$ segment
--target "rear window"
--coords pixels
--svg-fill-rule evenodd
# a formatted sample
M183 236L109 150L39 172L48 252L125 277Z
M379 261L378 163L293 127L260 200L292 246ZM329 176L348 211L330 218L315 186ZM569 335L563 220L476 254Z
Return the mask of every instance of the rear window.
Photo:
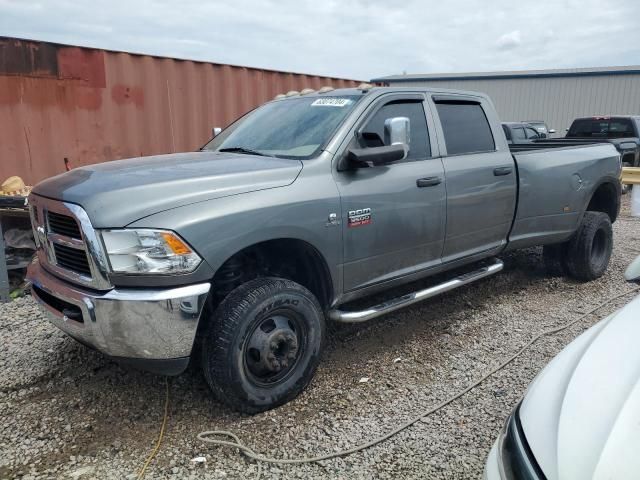
M452 155L491 151L495 150L495 144L487 118L480 104L467 102L450 102L435 102L443 131L448 155Z
M617 138L630 137L634 136L634 132L631 120L623 118L595 118L591 119L579 119L574 121L569 130L566 136L570 138Z

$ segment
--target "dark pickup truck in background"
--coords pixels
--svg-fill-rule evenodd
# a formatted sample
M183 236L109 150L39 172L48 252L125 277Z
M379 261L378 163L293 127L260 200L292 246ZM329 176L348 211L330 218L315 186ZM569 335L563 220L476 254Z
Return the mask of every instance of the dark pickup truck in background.
M640 167L640 116L595 116L575 119L568 130L565 138L574 141L583 140L588 143L596 141L602 141L613 144L620 153L623 166L628 167ZM623 193L631 186L625 185L623 189Z

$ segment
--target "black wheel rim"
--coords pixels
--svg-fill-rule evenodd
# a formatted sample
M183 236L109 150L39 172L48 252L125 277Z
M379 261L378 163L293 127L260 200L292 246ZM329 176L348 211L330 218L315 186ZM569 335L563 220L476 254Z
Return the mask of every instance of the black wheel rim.
M591 253L592 261L594 265L599 266L606 261L607 253L608 241L606 233L603 229L598 229L593 237Z
M245 372L248 378L257 385L268 386L284 382L295 370L306 349L307 334L304 320L297 312L280 310L272 312L267 316L258 321L247 337L243 349L243 360Z

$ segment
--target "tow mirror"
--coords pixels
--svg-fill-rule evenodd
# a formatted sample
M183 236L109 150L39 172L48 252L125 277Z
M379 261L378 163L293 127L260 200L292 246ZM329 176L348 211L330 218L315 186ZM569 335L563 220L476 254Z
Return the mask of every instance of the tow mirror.
M629 266L625 272L625 280L632 282L640 282L640 256L638 256Z
M361 148L350 148L348 152L348 159L353 162L370 164L375 166L382 165L405 159L409 153L410 135L410 120L406 117L395 117L384 120L384 145ZM360 133L364 136L366 134Z
M407 153L405 147L399 144L397 145L363 148L351 148L348 152L348 159L353 162L367 164L371 164L375 166L387 164L404 159Z
M222 128L220 127L214 127L212 130L212 134L214 138L222 132Z
M410 120L406 117L393 117L385 120L384 127L385 145L404 145L408 154L410 141Z

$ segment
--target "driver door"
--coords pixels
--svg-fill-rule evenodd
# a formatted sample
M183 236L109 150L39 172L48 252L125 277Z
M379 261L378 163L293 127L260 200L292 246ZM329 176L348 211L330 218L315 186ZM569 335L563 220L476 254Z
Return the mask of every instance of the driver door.
M384 145L384 120L397 117L407 117L410 122L410 140L408 156L403 160L380 166L350 165L344 170L334 172L341 198L342 212L344 290L348 292L379 284L435 266L441 262L445 227L446 197L444 171L442 161L437 155L435 143L432 139L433 124L422 95L404 95L384 96L370 107L364 118L354 129L354 137L347 148L364 148Z

